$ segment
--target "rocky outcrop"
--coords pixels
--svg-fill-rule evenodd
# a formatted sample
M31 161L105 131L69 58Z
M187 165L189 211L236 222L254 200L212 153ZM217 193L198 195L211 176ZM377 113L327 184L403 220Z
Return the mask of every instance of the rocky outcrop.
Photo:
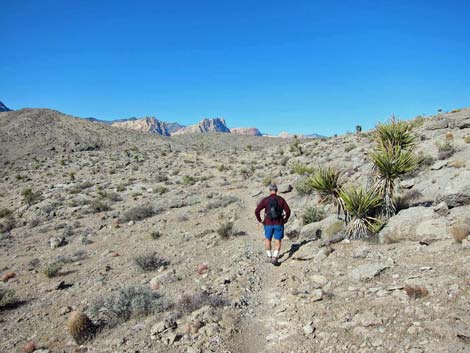
M10 111L12 110L7 107L0 101L0 112L5 112Z
M234 134L242 135L247 136L262 136L261 132L256 128L252 127L250 128L234 128L230 129L230 132Z
M153 117L146 117L138 119L118 122L114 122L111 124L112 126L121 127L129 129L161 135L166 136L170 136L167 125L163 122Z
M447 219L441 216L430 207L419 206L403 210L389 220L387 224L379 234L379 241L382 243L393 243L401 241L424 241L450 238L447 229L449 225Z
M205 119L201 121L197 124L180 129L173 133L173 135L187 134L194 133L206 133L213 132L230 133L230 129L226 125L226 121L222 118L213 118L209 119Z

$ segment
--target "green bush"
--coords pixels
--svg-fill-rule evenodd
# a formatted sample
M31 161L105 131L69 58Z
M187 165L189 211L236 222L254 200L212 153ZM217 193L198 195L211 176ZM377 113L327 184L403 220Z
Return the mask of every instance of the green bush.
M56 277L59 273L63 266L64 265L60 262L55 262L45 265L41 272L49 278Z
M17 303L18 303L18 299L17 298L14 290L1 286L0 289L0 310L3 309L13 306Z

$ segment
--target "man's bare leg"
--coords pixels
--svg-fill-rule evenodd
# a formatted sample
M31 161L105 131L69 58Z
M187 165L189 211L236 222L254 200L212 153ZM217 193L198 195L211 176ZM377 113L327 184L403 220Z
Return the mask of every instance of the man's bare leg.
M265 238L265 248L267 257L267 261L271 261L272 254L271 251L271 240Z

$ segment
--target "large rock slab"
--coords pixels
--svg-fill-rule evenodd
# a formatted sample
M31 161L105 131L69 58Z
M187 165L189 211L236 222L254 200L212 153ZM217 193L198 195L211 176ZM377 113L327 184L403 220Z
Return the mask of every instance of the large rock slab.
M300 236L303 238L312 238L317 239L321 238L324 239L329 237L339 232L343 229L344 225L342 221L338 219L336 215L331 215L321 221L308 224L302 227L300 231Z
M443 217L436 213L432 208L420 206L418 207L414 207L400 211L398 214L389 219L388 223L379 234L379 241L382 243L392 243L402 241L416 241L434 239L443 239L448 238L448 230L447 232L448 221Z
M460 172L458 177L448 181L439 192L436 198L436 203L444 202L448 205L449 209L470 204L470 171L466 170Z
M386 269L388 266L384 264L380 263L368 263L359 266L349 273L349 277L353 282L366 281L372 279Z

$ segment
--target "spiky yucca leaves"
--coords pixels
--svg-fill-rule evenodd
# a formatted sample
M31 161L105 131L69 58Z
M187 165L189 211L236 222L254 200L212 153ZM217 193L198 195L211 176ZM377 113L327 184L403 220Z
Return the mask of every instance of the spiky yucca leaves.
M362 188L350 188L345 190L340 191L340 196L343 201L345 209L350 220L346 227L346 234L349 239L361 239L366 237L380 229L381 220L376 216L382 204L382 198L378 195L376 191L372 189L366 190Z
M378 146L386 147L390 146L394 147L398 147L402 149L411 149L415 146L416 142L416 138L412 131L412 125L408 122L396 120L394 116L392 116L388 123L378 123L376 127L375 136L376 142L380 145Z
M333 167L328 167L324 168L319 168L308 180L309 185L320 194L321 198L321 202L330 202L334 204L337 208L338 217L342 210L344 210L343 203L339 195L340 191L342 187L341 172L337 170Z
M375 181L374 185L377 192L384 200L384 215L387 219L394 215L396 210L395 204L393 199L393 195L395 190L395 179L407 173L411 172L417 167L419 160L417 156L410 150L404 149L399 146L381 145L374 152L370 153L370 157L374 165Z

